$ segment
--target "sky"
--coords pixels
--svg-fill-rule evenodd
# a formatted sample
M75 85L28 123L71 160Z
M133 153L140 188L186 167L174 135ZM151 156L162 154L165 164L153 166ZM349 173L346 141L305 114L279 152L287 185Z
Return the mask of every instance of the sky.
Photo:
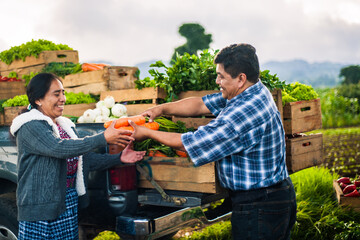
M78 51L80 62L107 62L119 66L134 66L142 62L157 60L169 61L175 48L187 42L177 31L183 23L197 23L203 26L206 34L212 34L211 49L219 49L234 43L249 43L256 48L260 63L271 61L282 61L300 59L310 62L331 62L351 64L360 64L360 0L221 0L103 0L99 1L89 0L0 0L1 18L0 52L32 40L45 39L57 43L65 44Z

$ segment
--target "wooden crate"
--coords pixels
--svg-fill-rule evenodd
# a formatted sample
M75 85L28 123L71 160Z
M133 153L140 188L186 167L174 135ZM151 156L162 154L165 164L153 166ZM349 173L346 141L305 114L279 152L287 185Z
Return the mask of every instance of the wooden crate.
M172 121L175 122L179 121L184 122L186 127L188 128L192 128L196 129L201 126L207 125L211 120L215 119L215 117L211 114L209 114L205 116L193 117L184 117L172 116ZM202 97L209 94L213 94L221 91L215 90L204 90L202 91L191 91L181 92L178 96L178 100L184 99L190 97Z
M353 208L355 211L360 212L360 198L358 197L344 197L343 191L342 190L339 184L335 179L333 182L333 186L336 196L337 199L340 206L345 206Z
M171 120L175 122L180 121L184 122L186 127L188 128L192 128L196 129L201 126L207 125L209 122L215 118L212 114L207 115L198 117L181 117L173 116ZM191 91L183 92L179 94L179 100L189 97L202 97L209 94L217 93L220 91L214 90L209 90L207 91ZM281 90L279 89L275 89L272 93L274 99L281 116L281 120L283 117L283 112L282 97Z
M291 138L286 139L286 162L288 170L292 173L310 167L320 165L323 161L323 141L322 132L317 134L305 135L299 137Z
M96 107L96 103L91 103L89 104L81 104L65 105L63 116L69 116L69 117L73 116L77 117L81 116L84 112L85 110L89 109L93 109ZM17 107L5 107L4 110L4 124L7 125L11 125L13 119L17 116L18 116L21 111L27 107L28 106L21 106Z
M77 93L82 92L87 94L90 93L98 95L103 91L114 90L126 89L130 89L135 87L135 80L139 79L135 75L139 68L135 67L110 66L103 69L95 71L85 72L75 74L71 74L64 77L63 82L64 89L68 92L72 92Z
M0 126L4 125L5 123L4 113L2 112L0 112Z
M8 65L5 63L0 61L0 72L23 68L38 65L48 64L52 62L67 62L78 63L79 61L78 52L74 50L60 50L58 51L45 51L41 52L37 58L33 56L29 56L25 58L25 61L21 60L16 60L12 62L12 63Z
M28 106L19 106L17 107L5 107L4 110L4 124L7 125L11 125L13 119L20 114L21 111L27 107Z
M63 116L72 116L79 117L88 109L95 109L96 107L96 103L91 103L87 104L85 103L83 104L77 104L65 105L63 113Z
M100 100L104 100L106 96L110 96L114 97L115 101L116 102L127 103L125 102L132 101L147 100L151 100L151 103L145 104L127 104L126 106L127 110L127 114L130 116L137 115L151 107L158 105L158 101L166 97L165 91L161 88L144 88L140 90L135 88L133 89L126 89L109 91L105 91L101 92L100 96Z
M144 166L144 169L151 172L153 179L165 190L171 190L186 191L208 193L220 193L225 190L219 186L215 167L215 163L210 163L196 168L191 161L187 158L173 157L175 158L165 157L145 157L144 159L148 164ZM155 188L144 176L140 175L138 187L141 188Z
M0 82L0 99L7 99L12 98L18 95L22 95L26 94L25 81L15 81L13 82Z
M281 119L283 119L283 110L282 97L282 93L281 89L276 89L271 92L276 105L280 113Z
M30 75L31 71L33 73L38 73L42 71L42 69L47 65L45 64L41 64L39 65L38 65L26 67L14 69L9 70L1 71L1 75L3 76L7 76L12 72L18 73L17 74L18 78L22 78L23 75Z
M320 99L315 99L308 101L302 101L286 103L284 107L283 118L285 133L286 134L302 133L322 128L321 108Z

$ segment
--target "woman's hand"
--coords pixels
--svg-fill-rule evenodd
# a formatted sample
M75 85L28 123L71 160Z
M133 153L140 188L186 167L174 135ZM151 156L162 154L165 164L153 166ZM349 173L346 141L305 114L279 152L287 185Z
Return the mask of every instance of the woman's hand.
M128 130L123 130L115 129L115 122L117 121L113 121L111 125L104 131L104 136L108 144L115 144L124 147L126 147L130 142L135 140L134 138L130 136L133 132Z
M120 158L121 162L126 163L134 163L143 159L143 158L146 153L146 151L134 151L133 146L133 142L130 142L122 152L121 156Z

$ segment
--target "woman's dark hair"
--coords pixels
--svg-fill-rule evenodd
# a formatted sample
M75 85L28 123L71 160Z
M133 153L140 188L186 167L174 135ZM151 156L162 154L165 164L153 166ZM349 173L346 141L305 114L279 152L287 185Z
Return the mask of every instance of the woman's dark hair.
M36 100L42 99L46 94L49 91L52 81L57 80L61 81L57 76L51 73L39 73L31 79L26 89L27 96L31 107L37 109L38 107L36 103L35 104Z
M248 80L253 83L257 83L260 74L258 58L256 54L256 49L252 46L248 44L233 44L224 48L215 56L214 63L217 64L223 64L224 70L234 78L238 76L241 72L242 73L246 74Z

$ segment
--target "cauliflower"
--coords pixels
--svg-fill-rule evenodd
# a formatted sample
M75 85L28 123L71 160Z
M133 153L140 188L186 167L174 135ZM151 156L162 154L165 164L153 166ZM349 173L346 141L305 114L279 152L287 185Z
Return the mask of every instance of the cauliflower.
M95 121L96 115L95 111L91 109L89 109L85 111L83 115L83 117L84 123L93 123Z
M96 123L103 123L109 121L109 117L101 115L100 115L96 117L95 120Z
M111 108L115 105L115 101L113 97L111 96L106 96L104 100L105 107L110 108Z
M102 117L103 116L109 117L110 115L110 109L106 107L101 107L100 109Z
M80 116L77 121L79 123L84 123L84 117L82 116Z
M111 108L111 112L113 116L120 117L126 115L127 115L127 109L125 105L117 103L118 104L116 104Z
M94 112L96 117L100 115L102 115L102 113L101 108L97 108L93 109Z
M100 109L100 108L105 106L105 104L104 100L100 100L100 101L96 103L96 108Z

